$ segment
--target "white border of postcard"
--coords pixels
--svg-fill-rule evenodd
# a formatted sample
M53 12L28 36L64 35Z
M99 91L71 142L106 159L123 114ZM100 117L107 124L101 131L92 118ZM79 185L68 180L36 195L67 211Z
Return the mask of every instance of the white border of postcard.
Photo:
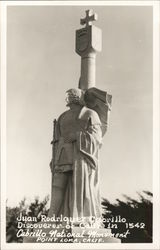
M158 0L146 1L117 1L111 0L113 1L0 1L1 15L1 84L1 167L2 165L1 172L1 250L8 249L55 249L126 249L149 249L151 250L156 249L160 249L160 221L159 178L159 65L159 25L160 27L159 19L160 5ZM29 6L57 6L55 5L64 6L85 6L90 5L95 6L99 6L103 5L108 6L153 6L153 184L153 202L154 206L153 213L153 243L140 243L142 244L132 243L128 244L114 243L87 244L83 243L74 244L66 243L61 244L57 243L52 244L46 243L29 243L31 244L23 243L6 243L6 238L5 234L6 222L5 220L6 216L6 190L5 186L6 182L6 113L6 53L7 55L6 46L7 37L6 32L7 6L19 6L18 5Z

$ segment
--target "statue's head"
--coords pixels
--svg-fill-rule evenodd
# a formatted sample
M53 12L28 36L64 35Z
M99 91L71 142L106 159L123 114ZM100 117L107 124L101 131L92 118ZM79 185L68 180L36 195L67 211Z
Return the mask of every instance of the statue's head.
M74 89L68 89L70 90L66 91L66 98L67 106L70 106L72 104L84 105L83 96L83 92L82 90L77 88L72 88Z

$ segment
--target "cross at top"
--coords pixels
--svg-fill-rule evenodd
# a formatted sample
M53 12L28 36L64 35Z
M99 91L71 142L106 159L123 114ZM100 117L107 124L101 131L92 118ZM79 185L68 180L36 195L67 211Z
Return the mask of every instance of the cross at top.
M80 19L80 24L82 25L86 24L86 28L88 26L91 26L93 21L94 21L98 20L98 16L95 12L93 15L93 10L86 10L86 17L82 19Z

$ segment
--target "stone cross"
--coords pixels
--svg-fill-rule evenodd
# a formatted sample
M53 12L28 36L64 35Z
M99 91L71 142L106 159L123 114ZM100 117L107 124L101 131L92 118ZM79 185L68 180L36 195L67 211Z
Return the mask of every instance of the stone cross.
M95 14L93 14L93 10L87 10L86 13L86 17L82 19L80 19L80 23L81 25L85 25L86 23L86 27L92 25L92 21L94 21L98 20L98 16L95 12Z
M84 90L93 87L95 87L96 83L96 52L101 51L102 43L102 38L101 40L102 34L101 29L97 28L96 26L92 25L92 22L98 19L98 18L97 14L93 14L93 10L87 10L86 13L86 17L82 19L81 19L80 23L83 25L86 24L86 27L82 28L83 29L76 30L76 53L81 56L81 73L79 83L79 88L84 89Z

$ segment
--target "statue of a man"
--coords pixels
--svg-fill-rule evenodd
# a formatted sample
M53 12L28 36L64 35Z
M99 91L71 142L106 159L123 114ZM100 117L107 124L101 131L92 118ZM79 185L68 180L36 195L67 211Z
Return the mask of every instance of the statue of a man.
M101 217L101 205L99 187L99 175L98 156L100 145L101 147L102 135L101 122L99 116L96 111L86 107L83 100L83 92L79 89L69 89L67 93L66 101L69 108L66 112L62 113L56 122L54 140L54 154L51 162L52 168L52 189L51 204L49 214L49 216L65 216L75 218L79 217L84 218L90 217L99 218Z

